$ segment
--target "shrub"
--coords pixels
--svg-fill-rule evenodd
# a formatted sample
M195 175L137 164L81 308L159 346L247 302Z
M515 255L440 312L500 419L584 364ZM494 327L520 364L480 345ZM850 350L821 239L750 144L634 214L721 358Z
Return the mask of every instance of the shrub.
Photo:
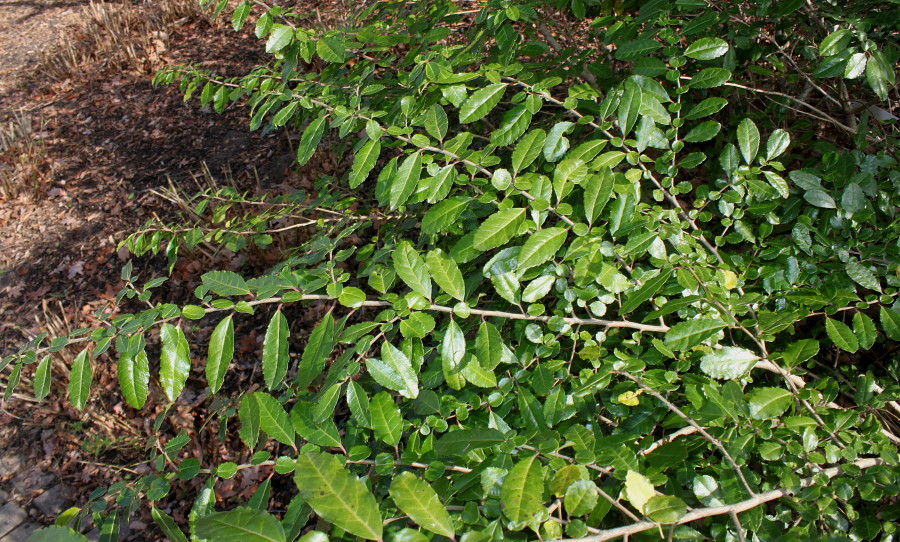
M489 1L466 13L447 0L369 3L345 29L302 28L295 11L244 1L229 11L236 30L251 19L273 62L228 81L188 65L168 67L154 78L222 111L232 101L247 101L253 128L296 130L299 167L323 145L348 160L345 176L318 178L314 192L253 198L230 189L202 194L183 224L152 224L126 241L134 254L165 251L171 261L201 243L222 244L235 251L268 246L284 228L309 230L270 272L250 279L231 271L209 270L195 292L196 304L153 303L146 311L109 318L104 327L49 343L43 335L9 358L13 382L23 367L36 362L35 395L47 395L50 352L62 344L86 343L70 371L69 398L78 409L88 401L94 361L115 346L123 398L142 409L150 386L149 331L159 329L158 384L172 403L191 380L193 343L186 321L215 324L205 351L205 378L222 426L236 416L239 436L253 457L246 465L180 456L189 438L175 438L149 454L156 471L95 497L113 504L95 519L116 525L147 500L154 519L170 539L230 540L430 540L610 539L630 535L652 539L864 540L893 535L898 513L897 429L900 322L898 258L900 183L889 94L895 93L896 36L891 3L866 2L866 8L786 2L730 3L713 9L704 2ZM270 481L245 506L214 512L217 482L251 466L266 466L294 484L288 509L269 512ZM259 382L224 383L235 349L235 323L247 314L266 316ZM184 527L156 507L176 480L205 479ZM293 358L292 307L314 300L332 303ZM138 288L126 268L121 295L149 302L160 278Z

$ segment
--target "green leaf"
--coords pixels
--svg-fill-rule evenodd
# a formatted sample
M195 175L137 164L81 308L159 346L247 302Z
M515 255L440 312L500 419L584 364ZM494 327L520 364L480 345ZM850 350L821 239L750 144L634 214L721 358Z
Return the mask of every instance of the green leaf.
M217 393L223 384L225 375L234 356L234 328L232 314L221 320L214 330L210 338L205 374L212 393Z
M282 405L272 396L264 392L255 392L251 395L256 402L259 414L260 429L268 435L278 441L289 446L294 446L294 438L295 432L289 416Z
M879 280L869 266L864 265L855 261L848 261L846 265L846 270L849 277L855 282L866 288L880 292L882 291Z
M440 249L435 249L427 254L425 259L427 267L431 277L442 290L456 299L460 301L465 301L465 286L464 279L455 261L447 255Z
M635 60L649 56L653 52L664 46L660 43L650 39L640 39L628 42L619 45L615 52L615 57L619 60Z
M298 401L291 410L290 418L292 423L293 428L299 436L308 442L319 446L334 447L341 447L342 445L337 427L330 417L323 421L317 421L314 416L315 412L315 404L304 401Z
M476 250L485 251L498 247L504 244L517 234L521 225L524 221L527 209L514 207L498 211L484 220L475 232L473 246Z
M263 375L267 388L271 390L280 385L286 374L289 361L289 346L288 342L289 332L288 322L281 310L277 310L268 324L263 344L262 365Z
M389 393L383 391L376 394L372 399L369 406L373 429L376 437L390 446L398 446L401 437L403 426L403 420L399 409Z
M549 293L556 281L556 277L549 275L544 275L532 281L525 289L522 294L522 301L528 303L533 303L543 298Z
M725 327L725 323L721 321L712 319L698 319L681 322L672 326L666 334L664 341L667 346L672 349L678 351L687 350L699 344L706 339L713 335L719 330Z
M716 87L720 86L726 82L731 78L731 72L722 68L707 68L697 73L690 81L690 87L694 89L703 89Z
M683 141L689 143L695 143L708 141L715 137L719 132L721 128L721 124L715 121L706 121L699 124L693 128L684 136Z
M336 342L334 334L334 323L333 314L328 312L310 334L309 340L303 352L298 366L297 385L300 389L307 388L324 370L325 362L330 355Z
M592 482L588 480L576 480L569 485L565 492L565 500L564 498L565 509L568 515L574 517L586 515L593 510L598 501L598 494L596 485Z
M755 365L759 358L753 352L743 348L737 347L723 347L722 349L711 352L707 354L702 358L700 367L702 371L712 378L730 380L732 380L744 377Z
M393 210L406 202L417 186L421 175L422 167L422 158L421 153L417 152L407 156L398 168L396 173L392 178L390 182L389 201L390 209Z
M273 516L263 511L250 508L243 507L223 512L214 512L196 519L194 534L197 538L211 540L218 542L285 542L286 538L281 522Z
M364 482L343 467L337 457L330 454L315 452L308 452L297 457L294 479L302 497L321 518L354 535L370 540L380 540L382 536L382 520L375 498L367 488Z
M429 134L434 138L442 141L447 134L448 126L448 118L443 108L440 104L433 104L425 113L424 127Z
M514 172L518 173L526 168L541 154L546 138L546 132L541 129L535 129L527 133L518 143L512 153L511 162Z
M416 311L411 313L407 319L401 321L399 327L402 335L407 338L415 337L418 338L425 338L435 329L435 320L430 314L423 312Z
M628 136L638 117L641 106L642 98L642 89L632 80L630 79L625 82L622 96L619 102L617 112L619 126L623 137Z
M229 271L212 271L202 275L201 279L204 286L217 295L225 297L229 296L246 295L250 293L247 283L240 275Z
M625 495L629 502L638 510L643 511L645 505L655 494L655 488L647 477L633 470L627 470L625 481Z
M238 415L241 426L239 430L239 435L242 441L251 449L255 448L259 438L260 424L260 417L258 403L252 395L242 395L238 411Z
M770 135L767 142L766 160L771 160L779 156L785 152L789 146L791 141L789 133L782 129L776 129Z
M540 265L552 259L563 245L566 239L568 233L566 229L559 227L552 227L544 229L533 234L522 247L518 257L518 269L523 270Z
M343 63L346 50L344 39L339 35L334 36L327 36L320 39L316 44L316 52L324 61L331 63Z
M589 223L593 223L597 219L609 200L614 186L615 176L609 167L605 167L597 174L593 175L589 175L583 184L585 217Z
M887 100L890 87L894 84L895 78L893 65L887 59L884 52L875 51L866 63L866 79L869 85L880 99Z
M470 95L460 108L459 113L459 123L464 124L471 123L481 119L485 116L500 102L508 85L501 83L496 84L492 84L478 90Z
M43 400L49 393L52 374L52 359L50 355L46 355L42 359L35 371L33 382L34 397L39 401Z
M783 358L788 368L792 368L805 361L811 358L819 352L819 342L813 339L802 339L804 340L795 341L788 345L788 346L783 354Z
M55 525L39 529L33 532L27 540L29 542L88 542L88 538L70 528L65 526ZM180 540L173 537L173 541L177 542Z
M505 113L499 127L490 134L490 143L497 146L506 146L511 144L522 136L530 124L533 117L532 113L523 103L514 107Z
M423 259L408 241L401 241L396 247L392 254L392 258L395 270L400 279L415 292L430 300L432 294L431 283L431 279Z
M442 365L442 369L445 379L450 386L455 389L461 389L465 383L464 379L459 373L461 369L463 357L466 349L466 342L464 334L455 321L451 320L448 324L447 328L440 346L440 350Z
M789 187L785 179L776 173L764 170L763 173L769 183L779 194L783 198L787 199L790 195Z
M351 189L355 189L365 181L369 174L376 164L381 152L381 145L379 140L368 140L360 149L356 154L350 171L349 180L349 185Z
M760 140L760 134L755 124L749 119L744 119L738 126L737 132L739 147L746 163L751 165L756 156L759 148Z
M471 199L466 197L457 196L442 200L428 210L422 219L421 230L424 233L430 235L443 232L450 228L456 222L459 217L471 203Z
M885 333L888 338L895 341L900 341L900 312L891 308L882 306L880 309L880 322Z
M395 347L389 341L383 341L381 350L382 360L371 359L367 361L367 365L373 377L381 385L398 392L403 396L415 400L419 392L417 376L409 359L403 352ZM372 364L368 362L376 362Z
M366 294L362 289L355 287L344 286L338 296L338 300L341 305L352 308L357 308L362 306L366 300Z
M624 303L622 303L619 314L624 315L629 313L654 296L659 292L672 275L672 269L663 269L657 275L649 279L636 291L627 297Z
M187 542L187 539L183 532L180 530L172 517L156 508L155 506L151 506L151 516L154 521L160 528L170 542Z
M565 134L574 124L570 122L559 122L552 127L546 138L542 149L544 158L548 162L555 162L561 159L566 153L570 145L568 138L565 137Z
M271 33L270 33L264 50L268 53L272 53L280 51L289 45L293 39L294 33L293 29L289 26L277 24L273 26Z
M751 418L758 420L763 420L775 418L783 414L793 402L793 396L790 391L779 388L765 387L760 388L755 388L745 395L745 399L749 407L749 411Z
M836 204L833 198L826 192L820 189L814 189L808 190L804 193L804 199L811 204L817 207L831 209L836 208Z
M70 403L78 410L83 410L89 395L93 376L93 372L88 348L86 348L78 354L74 360L70 371L68 389L68 395Z
M820 56L833 56L844 51L850 40L852 35L848 29L840 29L828 35L821 43L819 49Z
M367 428L371 428L371 417L369 407L369 401L364 389L355 381L351 380L348 384L346 398L352 415L361 426Z
M184 387L190 372L191 364L189 346L182 329L167 323L163 323L160 328L161 348L159 380L164 392L170 401L175 401L180 394Z
M402 512L420 526L439 535L449 538L455 538L455 531L452 520L432 487L408 470L394 477L389 490L391 498Z
M292 101L280 109L277 114L272 117L272 125L276 127L280 127L284 126L294 113L299 106L299 101Z
M684 54L691 58L699 60L712 60L722 56L728 52L729 46L727 42L719 38L702 38L691 44L686 50Z
M837 346L843 350L854 354L859 348L859 343L849 326L839 321L830 318L826 318L825 327L827 335L834 343Z
M867 57L865 53L861 52L857 52L851 56L846 65L844 70L843 77L846 79L854 79L859 77L865 72L867 61Z
M435 443L434 448L435 452L440 456L446 457L453 456L464 456L470 451L494 446L502 443L506 441L503 433L495 429L484 428L480 429L463 429L446 433Z
M682 500L673 496L665 496L655 495L648 499L643 508L643 512L652 522L663 524L672 524L678 522L685 514L687 510L687 504Z
M686 120L694 120L714 114L726 106L728 102L726 99L718 97L706 98L701 102L693 107L683 118Z
M476 353L478 361L482 367L488 370L493 370L503 360L504 348L504 344L501 335L495 326L489 322L483 321L478 330L476 337Z
M505 516L514 523L526 523L539 519L540 513L544 510L543 503L543 482L542 467L536 456L529 456L512 467L503 482L500 496L501 508Z
M463 365L460 374L464 377L466 381L480 388L496 388L497 384L497 379L493 372L482 367L476 358L469 355L467 360Z
M118 358L117 373L120 387L127 403L135 409L141 409L144 405L148 396L149 376L149 362L146 352L142 349L132 356L128 351ZM36 384L39 376L36 372L35 380Z
M853 318L853 330L858 340L860 347L864 350L868 350L874 345L876 337L876 329L874 323L870 317L861 312L856 312Z
M302 135L297 148L297 165L302 166L307 163L314 153L323 136L327 122L327 118L323 115L314 120L307 126Z

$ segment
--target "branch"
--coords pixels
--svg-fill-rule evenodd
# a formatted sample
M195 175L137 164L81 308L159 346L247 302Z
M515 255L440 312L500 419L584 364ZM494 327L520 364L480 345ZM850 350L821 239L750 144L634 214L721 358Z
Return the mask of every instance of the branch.
M746 500L730 505L697 509L686 514L673 525L681 525L705 518L715 516L737 514L757 507L768 502L794 494L795 492L786 488L782 488L763 493ZM626 537L641 532L657 528L659 524L647 521L637 523L613 529L605 530L595 535L574 539L565 539L564 542L600 542L621 537ZM853 465L860 469L864 469L885 463L880 459L872 458L854 460ZM842 472L843 466L829 468L819 472L816 476L824 474L827 478L831 479ZM815 477L809 477L801 480L800 485L801 489L815 485Z

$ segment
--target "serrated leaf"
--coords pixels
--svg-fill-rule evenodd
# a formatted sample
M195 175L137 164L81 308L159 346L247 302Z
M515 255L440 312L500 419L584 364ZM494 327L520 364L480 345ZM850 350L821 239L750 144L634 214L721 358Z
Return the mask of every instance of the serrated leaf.
M678 522L685 514L687 510L687 504L682 500L673 496L664 496L656 495L647 500L643 508L644 515L654 522L662 524L672 524Z
M756 156L759 148L760 138L759 132L755 124L752 120L745 118L739 125L737 131L738 141L742 156L748 165L752 163Z
M713 97L705 99L693 107L688 112L683 118L686 120L694 120L711 115L719 111L729 103L725 98Z
M42 359L35 371L33 382L33 390L35 398L39 401L43 400L49 393L52 374L52 359L50 355L46 355Z
M825 37L819 46L819 54L822 56L832 56L844 51L850 40L852 35L848 29L839 29Z
M80 533L66 526L53 525L51 526L42 528L34 531L27 540L27 542L88 542L89 539ZM178 539L173 539L177 542Z
M382 536L382 519L375 498L362 481L343 467L337 457L330 454L315 452L307 452L297 457L294 479L301 495L321 518L350 533L369 540L380 540Z
M685 50L684 54L689 57L699 60L712 60L722 56L728 52L729 46L723 39L717 38L711 38L702 38L693 43Z
M483 221L476 231L473 241L473 246L476 250L485 251L502 246L518 233L519 228L524 221L527 209L514 207L496 212Z
M804 199L811 204L817 207L831 209L837 208L833 197L823 190L819 189L813 189L811 190L807 190L804 194Z
M511 162L514 172L518 173L528 167L541 154L546 138L546 132L541 129L535 129L527 133L518 143L512 153Z
M389 200L390 209L393 210L404 204L415 190L420 178L422 169L422 157L420 151L406 157L399 167L390 181Z
M408 470L394 477L389 490L391 498L403 513L423 528L442 536L449 538L455 538L455 531L452 520L432 487Z
M893 65L888 62L884 52L874 51L871 55L867 62L865 71L867 83L881 100L887 100L889 89L894 84L895 78Z
M790 196L789 187L785 179L776 173L764 170L763 173L770 185L778 192L781 197L786 199Z
M376 394L370 402L369 408L372 424L372 428L376 437L390 446L398 446L403 428L403 420L399 409L390 394L382 391Z
M876 337L876 329L874 323L870 317L861 312L856 312L853 318L853 330L858 340L860 347L864 350L868 350L874 345Z
M305 129L298 144L297 151L297 165L302 166L307 163L314 153L324 134L327 122L327 118L323 115L312 121Z
M566 229L559 227L552 227L544 229L533 234L523 245L518 257L518 269L523 270L540 265L552 259L563 245L566 239L568 233Z
M93 371L88 348L85 348L78 354L74 360L69 374L68 395L70 403L78 410L83 410L89 395L93 376Z
M294 446L294 438L295 432L289 416L282 405L272 396L264 392L253 392L252 397L256 401L259 415L259 425L261 430L271 437L280 442L289 446Z
M217 393L223 384L225 375L233 358L234 352L234 328L232 315L228 315L220 321L211 335L208 350L207 362L205 369L206 378L212 393Z
M425 260L428 271L431 277L438 286L445 292L454 298L460 301L465 301L465 284L463 276L458 267L455 261L446 254L440 249L436 249L429 252L426 256Z
M212 271L204 274L201 278L203 285L217 295L225 297L229 296L246 295L250 293L247 283L240 275L229 271Z
M367 360L367 367L375 380L383 386L398 392L405 397L415 399L419 394L418 380L417 376L408 357L401 351L385 340L382 344L381 352L382 360L372 359Z
M464 456L470 451L494 446L506 441L503 433L497 430L488 428L481 429L465 429L449 432L440 437L435 444L434 449L437 454L444 457L451 456Z
M179 529L173 518L164 512L161 511L154 506L151 506L151 516L154 521L160 528L170 542L187 542L187 539L183 532Z
M672 275L672 269L663 269L657 275L649 279L636 291L627 297L620 307L619 313L622 315L629 313L654 296L659 292Z
M643 91L633 80L629 79L624 83L624 90L618 105L617 114L619 127L623 137L628 136L638 117L641 106Z
M775 418L783 414L793 402L793 396L790 391L781 388L763 387L761 388L755 388L745 395L745 399L749 407L749 411L751 418L758 420L763 420Z
M779 156L785 152L789 146L791 141L789 133L782 129L775 129L770 135L767 141L766 149L766 160L771 160Z
M792 368L805 361L811 358L819 352L819 342L813 339L802 339L804 340L795 341L790 344L782 355L788 367Z
M615 176L609 167L605 167L597 174L593 175L589 175L583 184L585 217L589 224L593 223L600 215L608 202L611 196L615 180Z
M655 488L647 477L633 470L628 470L625 479L625 495L628 501L638 510L643 511L644 506L655 494Z
M421 231L428 235L440 233L446 230L455 223L459 217L471 202L471 198L457 196L442 200L428 210L422 219Z
M859 343L851 328L844 323L830 318L826 318L825 327L828 336L834 343L834 344L843 350L854 354L859 348Z
M343 63L346 50L344 39L339 35L327 36L320 39L316 44L316 52L324 61L331 63Z
M695 143L709 141L717 135L721 129L721 124L715 121L705 121L692 128L683 138L683 141L689 143Z
M846 270L849 277L855 282L866 288L880 292L882 291L880 283L871 268L855 261L849 261L846 265Z
M866 53L858 52L851 56L846 65L844 70L843 77L846 79L854 79L860 76L865 72L867 61Z
M707 68L697 73L690 81L690 87L696 89L703 89L716 87L720 86L726 82L731 78L731 72L723 68Z
M707 354L702 358L700 367L703 372L712 378L730 380L741 378L747 374L754 366L759 359L753 352L743 348L737 347L723 347L722 349L711 352Z
M532 113L523 103L514 107L505 113L502 119L499 127L490 134L490 143L497 146L506 146L511 144L521 137L530 124L533 117Z
M273 516L263 511L250 508L244 507L222 512L216 512L197 518L195 525L195 534L197 538L211 540L218 542L285 542L286 538L281 522Z
M471 123L481 119L485 116L500 102L508 85L501 83L495 83L487 86L476 91L469 96L459 109L459 123L464 124Z
M333 316L330 311L322 319L313 330L305 347L297 371L297 386L301 389L308 387L324 370L325 362L330 355L336 341L334 334L334 321Z
M549 293L556 281L556 277L548 275L545 275L533 280L525 289L522 294L522 301L528 303L533 303L540 300Z
M892 340L900 341L900 311L897 311L891 308L882 306L879 311L880 315L880 321L883 329L887 337Z
M725 327L725 323L719 320L709 319L698 319L681 322L672 326L666 334L664 341L667 346L673 350L680 351L687 350L699 344L706 339L713 335L719 330Z
M135 409L141 409L144 405L148 396L149 378L149 362L146 352L142 349L132 356L129 351L119 357L117 367L117 374L121 390L127 403ZM38 376L36 373L35 379L36 383Z
M364 389L355 381L351 380L348 384L347 391L347 402L352 415L361 426L367 428L371 428L371 417L369 409L369 401Z
M286 374L289 361L289 346L288 342L289 328L287 320L281 310L277 310L268 324L263 343L262 364L263 375L267 388L271 390L280 385Z
M563 497L571 484L577 481L589 479L589 474L586 468L582 465L572 465L570 464L563 467L555 472L549 486L550 492L558 497Z
M460 373L465 379L468 382L475 386L482 388L496 388L497 384L497 379L493 372L482 367L478 360L469 355L467 361L463 365Z
M334 447L339 447L342 445L337 427L331 417L323 421L317 421L315 418L315 404L303 401L298 401L291 410L290 418L293 428L299 436L308 442L319 446Z
M638 39L621 44L615 51L615 57L619 60L635 60L649 56L653 52L663 47L663 45L655 40L645 39Z
M392 255L392 260L394 265L394 269L401 280L415 292L430 300L432 294L431 279L423 259L408 241L402 241L396 247Z
M578 480L571 483L568 487L565 493L564 503L567 514L572 517L582 516L587 514L593 510L598 501L598 494L596 485L592 482L588 480Z
M464 379L459 373L461 369L463 357L466 349L466 342L464 334L455 321L451 320L446 329L440 347L440 351L442 366L442 371L445 378L449 385L455 389L461 389L465 383Z
M565 155L569 148L570 144L568 139L565 134L574 124L570 122L559 122L554 125L546 136L542 150L545 160L552 163L558 161Z
M502 361L504 344L501 335L495 326L489 322L483 321L478 330L476 337L476 354L478 361L482 367L489 370L493 370Z
M354 189L364 182L376 164L381 151L381 145L379 140L368 140L360 149L356 154L349 175L349 182L350 188Z
M174 401L180 394L184 387L190 372L191 363L188 343L181 329L165 322L160 329L161 347L159 379L164 392L170 401Z
M443 108L440 104L433 104L425 113L424 127L429 134L434 138L442 141L447 134L448 126L448 118Z
M280 51L289 45L293 39L294 31L291 27L278 24L273 26L272 30L268 37L265 49L266 53L272 53Z
M529 456L515 464L505 478L502 485L500 498L502 511L507 518L515 523L527 523L537 518L543 510L543 479L541 465L536 456Z
M259 438L260 424L260 418L258 404L252 395L244 395L241 399L238 411L238 415L241 426L238 432L241 439L251 450L256 447Z

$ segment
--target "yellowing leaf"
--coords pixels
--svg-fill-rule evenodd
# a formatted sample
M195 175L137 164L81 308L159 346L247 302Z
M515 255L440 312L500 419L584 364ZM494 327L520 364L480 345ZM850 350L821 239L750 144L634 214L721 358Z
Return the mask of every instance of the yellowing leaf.
M650 498L656 495L653 485L648 478L637 472L630 470L626 473L625 494L628 501L638 510L643 511L643 507Z

